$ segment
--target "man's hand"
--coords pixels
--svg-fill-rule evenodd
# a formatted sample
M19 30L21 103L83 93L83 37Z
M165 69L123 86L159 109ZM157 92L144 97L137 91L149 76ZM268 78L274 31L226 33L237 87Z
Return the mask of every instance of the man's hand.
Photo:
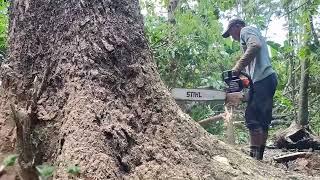
M237 67L232 68L233 74L233 75L238 76L240 76L240 71L237 69L236 68Z
M227 93L226 96L226 104L229 106L235 106L233 107L239 106L240 103L243 98L244 98L242 93L240 92L235 92L233 93Z

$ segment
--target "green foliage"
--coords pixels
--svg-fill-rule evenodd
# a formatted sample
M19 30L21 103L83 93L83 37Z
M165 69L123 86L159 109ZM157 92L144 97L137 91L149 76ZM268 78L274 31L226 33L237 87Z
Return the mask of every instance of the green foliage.
M4 159L2 164L6 167L13 166L15 163L17 159L18 155L10 155Z
M198 104L192 107L191 110L190 115L194 120L198 121L209 117L219 113L222 111L223 107L221 105L214 103L208 104L204 103L206 104ZM211 124L210 126L206 127L206 129L209 133L222 136L223 134L224 129L223 125L223 121L221 120L222 121L217 121Z
M217 121L212 124L208 127L206 127L206 130L210 133L216 135L220 136L218 137L223 137L224 128L224 124L223 120L219 120L221 121Z
M71 174L75 176L79 175L81 170L80 171L80 167L77 165L72 165L74 166L69 166L67 169L67 173Z
M48 179L49 177L53 176L53 175L55 168L53 166L45 165L38 165L40 166L36 166L36 169L39 174L39 177L44 180Z
M275 99L277 99L276 103L278 103L275 105L280 106L282 106L287 108L291 108L293 107L293 103L292 102L290 98L289 100L289 98L282 95L280 91L276 91L275 96L274 95Z
M221 72L231 67L234 53L238 50L231 47L235 44L230 40L225 41L221 36L222 30L222 25L219 21L219 14L216 1L208 0L203 1L199 1L196 5L192 6L182 2L181 6L175 14L175 23L169 23L165 16L152 14L156 10L148 9L148 14L145 18L147 36L154 54L155 59L161 76L165 83L170 87L183 87L192 88L202 86L215 86L220 83ZM226 46L228 49L224 50Z
M213 110L211 109L210 105L203 104L199 104L194 106L191 108L190 116L195 120L197 120L195 121L201 120L210 116L214 114Z
M8 30L8 13L9 1L5 0L0 0L0 54L4 55L6 51L7 47L7 40L8 34L7 36Z
M248 143L249 139L249 137L248 130L244 128L235 128L235 132L236 142L238 144L244 144Z
M267 44L269 45L270 49L271 58L274 57L278 56L281 51L281 45L277 43L270 41L268 41Z

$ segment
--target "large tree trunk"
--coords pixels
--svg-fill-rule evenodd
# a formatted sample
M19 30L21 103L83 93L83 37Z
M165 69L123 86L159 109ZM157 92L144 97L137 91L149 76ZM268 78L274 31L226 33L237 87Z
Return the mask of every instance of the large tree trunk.
M13 0L10 18L10 43L8 60L2 65L2 90L1 101L1 122L9 123L12 118L17 126L17 150L20 155L19 159L22 175L26 180L35 177L34 170L35 165L47 163L52 164L56 167L55 179L67 179L66 166L78 164L81 169L81 176L91 179L120 179L124 178L147 179L225 179L238 178L251 179L276 178L283 179L283 172L250 159L214 138L182 112L176 105L161 81L157 72L144 36L142 19L137 0L112 1L108 0L75 1L47 0L33 0L29 1ZM0 137L2 143L6 137Z

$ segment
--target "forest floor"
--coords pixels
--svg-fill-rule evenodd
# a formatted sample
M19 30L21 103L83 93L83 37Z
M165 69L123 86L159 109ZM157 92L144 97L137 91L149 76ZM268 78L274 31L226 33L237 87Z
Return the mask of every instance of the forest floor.
M285 170L287 177L284 179L291 179L300 180L309 179L320 180L320 151L316 151L310 152L308 150L302 151L310 153L308 156L299 158L293 160L280 163L276 162L274 158L285 155L292 154L299 151L290 150L278 149L266 149L264 159L262 162L284 170ZM19 179L16 172L16 166L7 168L5 172L2 176L0 174L0 180L15 180ZM0 152L0 161L2 162L4 158L11 154L10 153L2 154ZM247 151L249 147L237 146L236 149L243 151ZM301 177L296 177L297 173L301 175Z
M280 149L266 148L264 156L264 160L262 162L266 163L278 168L285 170L287 175L290 176L291 173L300 174L304 176L308 176L310 180L311 179L320 180L320 151L318 150L314 151L308 150L296 150ZM280 162L278 162L274 159L288 155L288 156L299 153L304 153L304 151L307 155L303 157L294 157L290 160L284 160ZM240 150L249 152L249 147L245 147L241 146L243 147L236 147ZM291 178L294 179L301 179L299 178Z

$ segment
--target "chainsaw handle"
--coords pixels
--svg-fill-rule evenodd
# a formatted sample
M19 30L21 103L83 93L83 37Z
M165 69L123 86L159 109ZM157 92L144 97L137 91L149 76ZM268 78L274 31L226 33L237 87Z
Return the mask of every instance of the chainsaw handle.
M238 91L240 91L244 88L248 88L250 89L249 94L250 94L249 97L253 96L252 95L253 91L253 82L251 78L247 73L240 71L241 72L230 70L226 71L225 70L222 74L222 77L224 81L228 86L228 88L226 88L226 92L228 93ZM247 80L243 80L241 77L240 79L240 75L244 76L246 79ZM249 98L250 101L251 98ZM237 89L238 87L238 90Z
M229 71L224 71L222 74L222 78L226 83L226 79L232 80L230 79L236 79L240 78L239 75L242 75L248 79L249 81L250 88L253 88L253 82L250 76L251 75L249 75L246 73L242 71L238 72L239 71L227 70Z
M240 71L240 75L242 75L247 78L248 78L249 82L249 87L250 89L249 94L248 101L249 103L252 99L254 89L253 84L253 82L249 74L248 74L244 72Z
M250 76L251 75L249 75L246 73L242 71L240 71L239 74L242 75L248 79L249 81L250 88L253 88L253 82Z

